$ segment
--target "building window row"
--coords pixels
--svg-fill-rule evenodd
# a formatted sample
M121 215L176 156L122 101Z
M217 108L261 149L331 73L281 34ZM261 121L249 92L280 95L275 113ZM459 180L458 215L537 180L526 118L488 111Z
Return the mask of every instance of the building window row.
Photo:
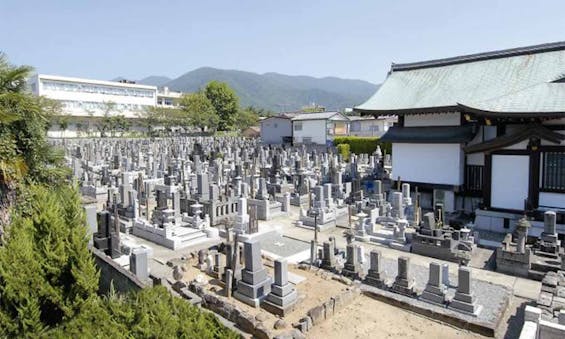
M177 105L175 101L172 99L166 99L158 98L157 103L159 105L171 106L175 106Z
M78 109L98 111L104 111L108 108L108 104L103 102L74 101L60 101L64 108L73 110ZM115 111L141 111L144 107L148 107L148 105L130 104L114 104L113 109Z
M155 96L155 92L151 90L131 88L126 88L100 85L55 81L42 81L43 89L47 90L58 91L80 92L87 93L94 93L107 95L130 96L151 98Z

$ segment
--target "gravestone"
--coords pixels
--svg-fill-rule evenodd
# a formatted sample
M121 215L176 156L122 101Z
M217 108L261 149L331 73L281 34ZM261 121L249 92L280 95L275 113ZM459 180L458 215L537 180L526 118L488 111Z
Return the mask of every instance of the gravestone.
M472 290L471 268L467 267L461 265L458 270L458 285L457 290L453 299L449 305L449 308L457 311L471 315L476 316L481 312L482 306L478 305L476 301L476 298Z
M226 265L226 258L224 254L220 253L215 253L214 256L214 264L213 271L215 272L218 279L222 280L224 273Z
M420 297L420 299L431 303L442 305L445 303L445 296L446 288L443 283L442 274L443 274L441 265L437 263L433 262L429 266L429 279L424 291Z
M234 294L234 297L247 304L254 307L258 307L260 303L271 291L271 284L272 280L263 266L261 259L261 250L259 241L256 239L250 239L244 242L244 255L245 267L241 271L242 279L237 282L237 290Z
M283 317L293 310L297 300L298 294L293 284L289 283L288 278L288 265L287 260L274 260L274 271L275 277L274 282L271 286L271 291L263 302L262 306L270 312L276 315Z
M143 282L147 280L149 276L148 265L148 253L147 249L141 248L135 248L130 255L130 271L135 275Z
M372 250L370 253L370 268L366 277L365 278L365 283L374 286L381 288L385 287L385 279L384 272L382 269L382 255L380 251L376 250Z
M323 250L322 267L329 270L334 270L335 268L335 246L333 241L323 242Z
M398 273L393 284L391 288L394 292L405 295L410 296L415 296L414 287L415 283L410 273L410 258L402 256L398 258Z
M359 245L353 244L348 244L346 248L346 262L342 271L342 275L349 277L353 279L359 279L362 274L362 269L358 255L360 254L358 249Z

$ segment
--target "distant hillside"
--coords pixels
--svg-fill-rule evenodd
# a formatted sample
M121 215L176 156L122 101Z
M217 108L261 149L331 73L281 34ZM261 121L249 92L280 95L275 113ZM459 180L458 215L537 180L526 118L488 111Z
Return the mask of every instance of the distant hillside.
M149 76L147 77L136 81L137 83L147 85L157 86L159 87L164 85L172 80L171 78L164 76Z
M306 76L292 76L275 73L260 74L234 70L226 70L204 67L189 72L173 80L165 81L166 77L152 76L143 79L137 82L159 86L167 86L174 91L193 92L205 86L209 81L216 80L226 82L237 92L242 106L253 106L277 111L288 111L297 110L306 105L313 103L324 106L329 110L339 110L361 104L377 91L378 85L359 80L340 79L335 77L317 78Z

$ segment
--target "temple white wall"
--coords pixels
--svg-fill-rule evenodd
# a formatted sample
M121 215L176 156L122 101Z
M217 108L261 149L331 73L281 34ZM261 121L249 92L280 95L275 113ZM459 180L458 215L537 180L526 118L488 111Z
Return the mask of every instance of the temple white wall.
M460 144L423 144L401 143L393 143L392 147L393 163L392 178L396 179L400 176L402 181L408 181L434 184L457 185L463 185L463 163L464 155L462 150Z

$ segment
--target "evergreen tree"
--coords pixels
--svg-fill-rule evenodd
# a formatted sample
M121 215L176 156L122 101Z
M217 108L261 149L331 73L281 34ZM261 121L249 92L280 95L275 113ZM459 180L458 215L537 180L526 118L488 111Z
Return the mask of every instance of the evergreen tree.
M23 334L40 334L48 327L56 326L80 313L86 301L96 296L98 284L98 274L92 257L87 248L86 225L77 189L64 187L49 189L43 186L35 185L30 187L28 199L18 206L16 215L8 230L9 237L4 247L0 247L0 334L14 338Z

